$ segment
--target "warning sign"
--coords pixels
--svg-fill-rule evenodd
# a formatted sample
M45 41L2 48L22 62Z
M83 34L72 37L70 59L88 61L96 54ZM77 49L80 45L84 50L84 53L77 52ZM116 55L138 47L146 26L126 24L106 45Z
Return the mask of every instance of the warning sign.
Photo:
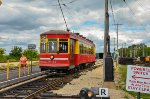
M126 90L131 91L146 93L149 93L150 95L150 67L144 67L140 66L128 65L127 72L126 86Z

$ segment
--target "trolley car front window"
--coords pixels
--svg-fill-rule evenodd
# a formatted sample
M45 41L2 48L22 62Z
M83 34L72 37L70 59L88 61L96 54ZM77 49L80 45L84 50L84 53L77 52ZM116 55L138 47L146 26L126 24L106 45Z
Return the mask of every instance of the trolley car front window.
M51 53L56 53L57 51L57 39L49 39L48 42L48 52Z
M59 39L59 52L62 53L68 53L68 39Z

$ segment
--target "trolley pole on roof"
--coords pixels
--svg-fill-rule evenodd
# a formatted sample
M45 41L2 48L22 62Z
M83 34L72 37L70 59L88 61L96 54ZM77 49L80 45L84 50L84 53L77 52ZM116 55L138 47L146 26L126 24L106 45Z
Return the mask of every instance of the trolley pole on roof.
M113 67L113 62L110 52L110 43L109 28L109 20L108 5L108 0L105 0L105 24L104 39L104 56L103 54L104 64L103 75L104 81L113 81L114 80Z
M70 31L67 24L63 11L59 0L58 1L58 3L63 17L66 27L67 31Z

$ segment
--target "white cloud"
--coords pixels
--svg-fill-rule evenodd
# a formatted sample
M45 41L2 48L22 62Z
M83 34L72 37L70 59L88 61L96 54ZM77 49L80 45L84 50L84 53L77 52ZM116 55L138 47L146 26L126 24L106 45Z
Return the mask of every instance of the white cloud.
M0 46L5 48L8 49L12 48L12 46L16 45L26 47L28 43L36 43L39 47L39 34L49 30L60 29L64 30L66 28L60 11L59 6L54 6L58 4L57 0L40 0L42 1L36 0L4 0L2 6L0 6L0 39L1 41ZM113 0L112 2L116 21L124 25L120 26L119 27L119 45L121 46L122 43L128 43L127 45L133 44L136 43L144 42L150 46L149 40L150 36L150 31L149 33L150 27L150 15L149 10L150 12L150 6L149 8L150 1L148 0L143 0L145 1L139 0L137 2L134 0L130 0L126 1L130 9L127 6L123 1L117 0ZM69 27L76 27L77 29L72 30L75 32L79 32L83 35L87 37L92 36L93 41L96 43L97 47L97 51L103 51L104 24L104 0L76 0L75 2L68 4L68 3L73 0L62 0L64 1L60 3L66 3L67 7L66 7L62 5L65 17ZM113 38L116 37L116 31L113 26L110 26L111 45L113 45ZM113 21L110 9L109 8L110 18L110 24L113 24ZM85 22L89 22L88 21L92 22L97 22L97 24L86 25ZM129 10L131 9L132 9L133 13ZM142 30L138 29L140 28L144 30Z

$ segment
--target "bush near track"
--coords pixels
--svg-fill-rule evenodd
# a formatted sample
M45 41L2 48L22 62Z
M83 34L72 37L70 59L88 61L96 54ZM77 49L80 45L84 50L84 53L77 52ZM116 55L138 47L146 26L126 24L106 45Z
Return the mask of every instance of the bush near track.
M132 58L126 57L122 57L124 58L119 58L119 64L125 65L129 65L130 63L130 65L134 64L134 59Z

